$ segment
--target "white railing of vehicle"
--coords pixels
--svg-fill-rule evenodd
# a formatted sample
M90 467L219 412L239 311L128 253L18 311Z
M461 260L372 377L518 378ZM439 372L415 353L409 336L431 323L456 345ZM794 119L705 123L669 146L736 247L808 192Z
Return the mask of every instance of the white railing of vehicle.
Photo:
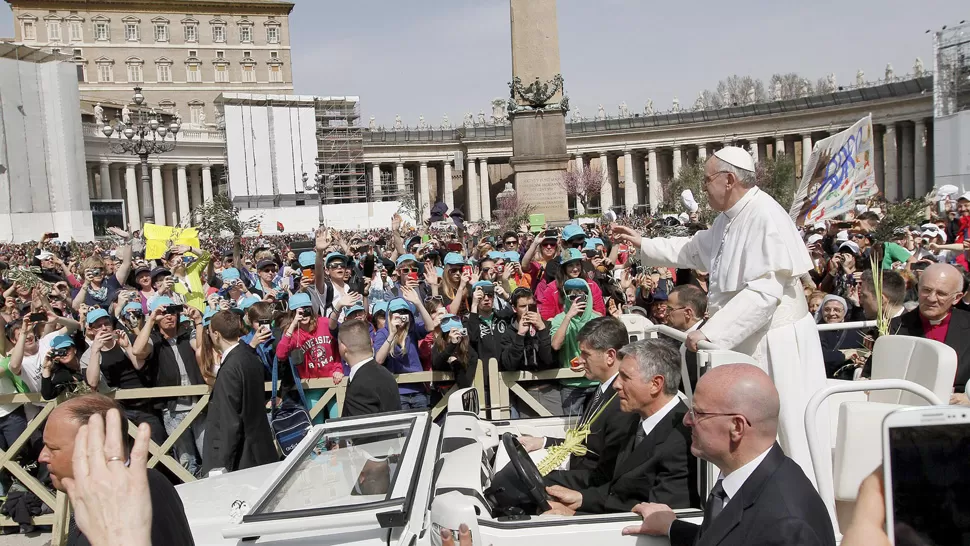
M809 401L805 412L804 421L810 454L820 495L824 499L834 499L834 476L821 476L822 469L831 465L824 465L824 457L831 457L831 453L822 453L818 445L817 414L822 403L833 394L881 390L903 390L924 398L930 405L945 405L930 389L914 382L902 379L880 379L863 381L848 381L843 384L829 386L816 392ZM832 520L838 535L838 520L833 507L829 507Z
M873 328L877 326L877 321L873 320L866 321L834 323L829 324L827 323L817 324L817 328L819 332L828 331Z

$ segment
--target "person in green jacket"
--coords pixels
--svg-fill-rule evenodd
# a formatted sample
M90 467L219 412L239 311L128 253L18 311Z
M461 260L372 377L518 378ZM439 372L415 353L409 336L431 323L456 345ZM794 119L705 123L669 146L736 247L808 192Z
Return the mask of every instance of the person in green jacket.
M566 295L565 310L553 318L551 325L552 349L558 352L560 367L571 368L571 363L580 353L577 335L584 325L594 318L601 316L593 310L591 291L586 281L580 278L566 280L563 287ZM598 383L584 378L563 379L561 392L563 416L580 415L585 407L586 400Z

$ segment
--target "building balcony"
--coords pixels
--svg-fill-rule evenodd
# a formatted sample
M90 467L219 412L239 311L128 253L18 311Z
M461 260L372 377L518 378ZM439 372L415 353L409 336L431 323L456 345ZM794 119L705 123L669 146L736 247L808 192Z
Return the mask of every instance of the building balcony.
M177 142L184 143L224 143L225 139L222 132L214 128L193 126L193 124L183 122L180 130L177 136ZM85 139L96 137L106 141L106 138L97 124L93 123L82 123L82 131ZM124 138L120 133L116 132L111 139Z

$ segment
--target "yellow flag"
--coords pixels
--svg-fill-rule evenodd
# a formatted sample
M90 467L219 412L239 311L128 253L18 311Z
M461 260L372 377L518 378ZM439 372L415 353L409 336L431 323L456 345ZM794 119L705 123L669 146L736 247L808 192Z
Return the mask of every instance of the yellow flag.
M173 245L186 245L198 248L201 245L198 237L198 230L195 228L186 228L182 229L178 228L145 223L143 227L143 233L146 239L145 260L159 259L169 247Z

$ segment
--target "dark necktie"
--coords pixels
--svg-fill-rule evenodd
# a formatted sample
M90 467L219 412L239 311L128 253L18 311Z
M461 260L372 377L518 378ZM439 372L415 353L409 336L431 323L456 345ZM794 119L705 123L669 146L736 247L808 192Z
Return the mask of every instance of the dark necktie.
M722 485L722 479L719 479L711 490L708 500L708 504L707 511L711 520L717 517L722 510L727 499L727 495Z
M593 396L588 406L584 416L583 422L585 423L589 421L595 414L598 405L602 397L603 392L601 388L597 387Z
M640 445L645 438L646 432L643 427L642 423L638 426L633 446L634 450Z

